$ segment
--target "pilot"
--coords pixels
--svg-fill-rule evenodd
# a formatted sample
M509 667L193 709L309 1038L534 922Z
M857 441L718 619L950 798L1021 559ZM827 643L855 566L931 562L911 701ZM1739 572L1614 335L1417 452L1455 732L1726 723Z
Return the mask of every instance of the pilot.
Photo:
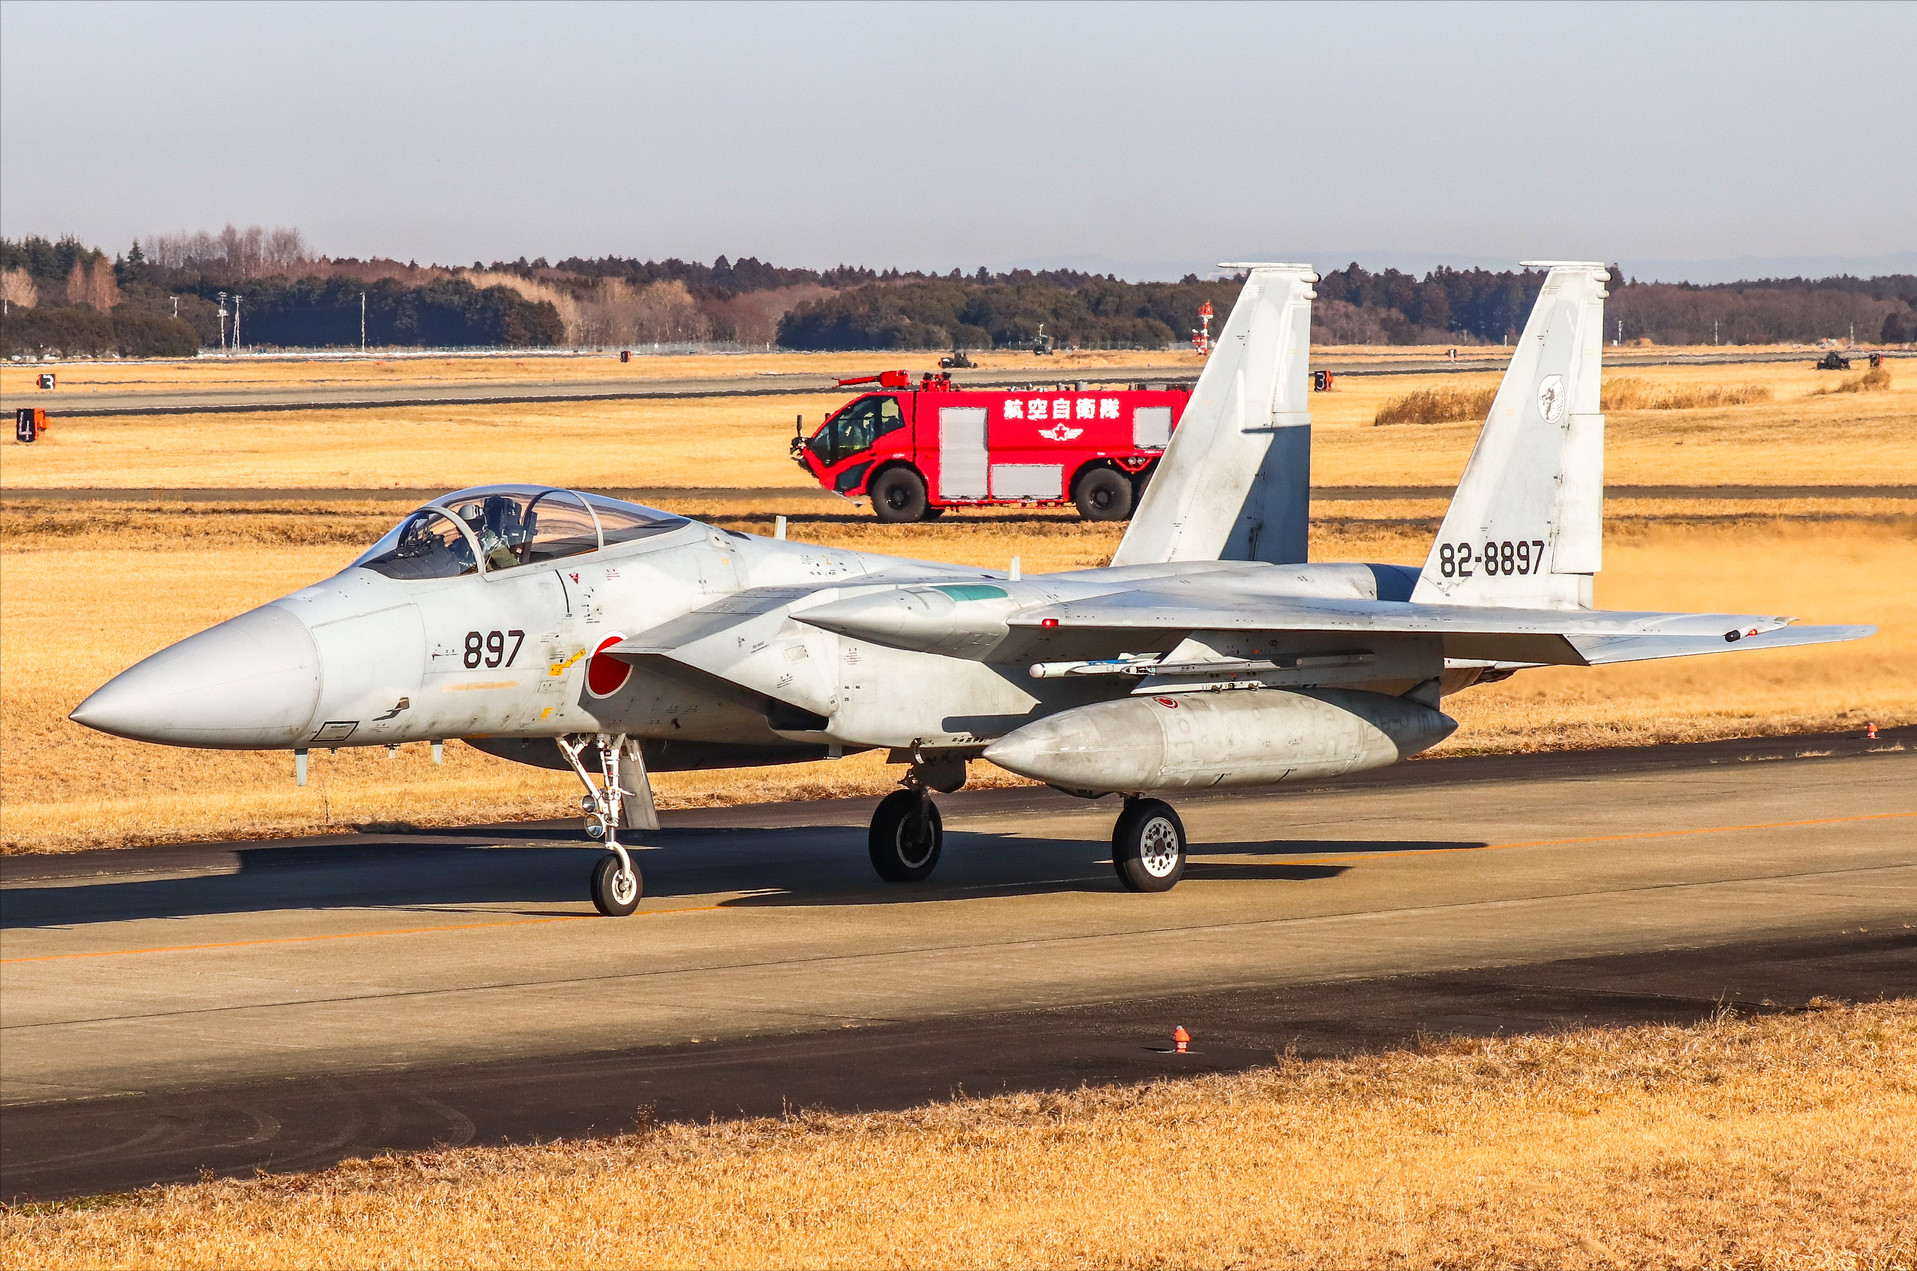
M485 504L475 501L461 506L458 510L461 517L472 531L480 546L480 554L490 569L509 569L521 563L516 548L497 524L501 518L489 514L492 509L487 505L499 501L490 499Z

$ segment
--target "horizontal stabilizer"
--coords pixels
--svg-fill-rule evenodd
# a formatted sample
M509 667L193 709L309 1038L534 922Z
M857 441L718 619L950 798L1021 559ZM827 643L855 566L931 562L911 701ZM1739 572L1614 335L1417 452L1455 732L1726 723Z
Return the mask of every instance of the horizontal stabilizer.
M1856 640L1875 634L1877 627L1868 625L1788 626L1741 637L1735 642L1727 642L1721 637L1653 635L1571 636L1571 642L1591 666L1737 651L1743 652Z

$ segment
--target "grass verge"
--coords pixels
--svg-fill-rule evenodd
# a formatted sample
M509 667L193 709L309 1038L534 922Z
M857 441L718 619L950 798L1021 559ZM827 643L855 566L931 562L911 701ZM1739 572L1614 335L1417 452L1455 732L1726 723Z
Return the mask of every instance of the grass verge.
M37 1206L0 1215L0 1259L19 1267L925 1266L990 1267L1320 1266L1893 1268L1917 1264L1917 1004L1904 1001L1857 1006L1817 1005L1803 1014L1505 1039L1433 1041L1418 1049L1338 1061L1279 1061L1266 1070L1125 1088L967 1100L888 1115L815 1115L704 1126L656 1125L617 1139L373 1158L315 1173L152 1189L114 1203Z

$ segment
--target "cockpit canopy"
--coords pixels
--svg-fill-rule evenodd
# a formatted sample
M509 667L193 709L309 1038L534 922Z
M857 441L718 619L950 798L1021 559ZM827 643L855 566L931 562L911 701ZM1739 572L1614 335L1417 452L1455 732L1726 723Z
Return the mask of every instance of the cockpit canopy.
M531 566L675 530L689 523L682 517L598 495L542 486L497 485L473 488L446 495L415 511L353 563L395 579L443 579Z

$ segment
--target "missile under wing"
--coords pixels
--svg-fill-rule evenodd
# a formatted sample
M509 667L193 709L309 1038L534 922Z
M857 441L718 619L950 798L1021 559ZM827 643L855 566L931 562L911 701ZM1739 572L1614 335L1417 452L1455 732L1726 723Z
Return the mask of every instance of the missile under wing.
M301 772L308 749L460 738L500 758L572 771L580 782L587 831L607 844L589 889L602 913L631 913L643 885L619 835L655 828L648 772L822 759L883 747L906 774L874 816L867 847L881 878L910 883L933 873L943 842L934 793L958 789L975 757L1085 797L1122 796L1112 850L1119 879L1134 891L1166 890L1183 874L1187 838L1163 791L1334 777L1410 757L1453 732L1444 697L1535 666L1582 666L1859 638L1872 627L1797 627L1782 615L1613 612L1593 608L1591 580L1601 564L1603 416L1598 411L1604 268L1579 262L1552 264L1451 507L1423 565L1309 563L1305 551L1310 435L1305 363L1314 275L1302 265L1245 265L1246 283L1162 463L1110 566L1033 577L750 536L588 493L530 485L461 490L418 509L345 571L159 652L102 687L73 712L76 722L125 737L173 745L292 750Z

